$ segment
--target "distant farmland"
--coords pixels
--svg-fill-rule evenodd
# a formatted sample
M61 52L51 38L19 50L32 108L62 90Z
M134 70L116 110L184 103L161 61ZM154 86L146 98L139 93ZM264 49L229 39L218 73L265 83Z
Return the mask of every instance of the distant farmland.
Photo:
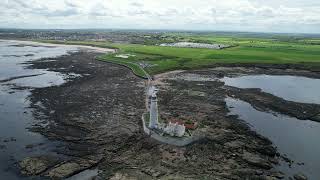
M130 66L133 63L137 64L141 62L145 63L150 65L143 68L151 74L155 74L172 70L181 69L191 69L209 67L219 63L219 64L224 63L228 64L233 63L242 64L244 63L249 64L302 64L305 66L319 67L320 63L320 39L308 38L305 39L301 38L294 40L290 39L290 41L283 37L277 38L254 38L234 37L210 35L195 35L173 34L167 38L171 39L173 35L175 39L179 38L182 41L205 43L218 43L233 46L225 49L204 49L188 48L166 47L156 45L134 44L123 44L106 42L84 41L41 41L44 42L70 44L78 44L102 47L115 48L119 49L118 54L111 54L100 57L101 60L116 62ZM115 57L120 54L129 54L135 55L127 58ZM136 65L133 65L132 69L136 69L136 71L139 75L143 75L143 71L137 69Z

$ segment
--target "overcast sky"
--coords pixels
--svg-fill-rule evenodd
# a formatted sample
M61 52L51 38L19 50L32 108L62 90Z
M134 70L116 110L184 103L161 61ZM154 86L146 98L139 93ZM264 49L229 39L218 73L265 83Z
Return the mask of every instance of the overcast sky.
M5 28L94 28L153 29L177 29L200 30L252 31L267 32L290 32L313 33L320 33L320 0L0 0L0 27Z

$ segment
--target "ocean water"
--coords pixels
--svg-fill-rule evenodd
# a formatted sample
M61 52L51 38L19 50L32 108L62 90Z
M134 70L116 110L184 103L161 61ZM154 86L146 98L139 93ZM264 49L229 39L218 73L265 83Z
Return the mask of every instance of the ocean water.
M53 72L43 69L28 69L26 64L26 62L43 58L55 57L67 54L72 51L77 51L77 48L73 47L58 47L35 46L26 44L22 46L21 43L10 41L0 41L0 175L1 179L19 179L24 178L19 175L17 166L17 162L28 156L54 153L53 150L61 142L52 142L38 133L34 133L28 130L37 121L33 116L29 98L32 89L37 88L60 85L66 82L66 76L57 72ZM26 148L27 145L34 145L34 148Z

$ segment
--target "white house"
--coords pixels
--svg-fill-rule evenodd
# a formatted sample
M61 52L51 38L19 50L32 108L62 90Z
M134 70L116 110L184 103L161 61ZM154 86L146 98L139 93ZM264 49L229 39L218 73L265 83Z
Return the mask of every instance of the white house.
M177 123L173 123L169 122L169 124L164 128L164 132L172 136L182 137L183 136L185 132L185 128L184 124L180 125Z

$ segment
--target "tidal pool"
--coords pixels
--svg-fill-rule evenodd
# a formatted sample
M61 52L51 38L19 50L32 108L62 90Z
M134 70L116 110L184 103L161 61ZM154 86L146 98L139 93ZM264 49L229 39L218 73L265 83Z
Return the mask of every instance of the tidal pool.
M245 75L247 76L233 77L225 77L221 79L227 85L236 87L241 88L259 88L263 91L274 95L290 101L305 103L309 103L320 104L320 79L315 79L297 76L292 76L282 75L284 76L276 75Z
M0 175L1 179L21 179L17 171L16 162L28 156L47 154L54 154L53 149L60 143L50 141L41 135L37 133L30 132L27 128L29 128L38 121L33 115L30 105L29 97L33 88L46 87L63 84L65 81L65 76L59 73L53 72L43 69L28 69L24 63L41 58L54 57L64 55L71 51L76 51L78 48L60 47L26 46L22 46L18 43L10 41L0 41Z
M276 168L286 173L287 175L292 176L296 173L302 172L307 175L311 179L320 179L320 173L319 169L320 165L320 139L319 141L320 133L320 123L307 120L301 120L283 115L269 112L264 112L258 111L251 106L250 104L243 101L230 98L226 98L225 100L230 111L230 114L239 116L239 119L241 119L248 123L251 128L258 133L270 139L281 154L285 154L287 157L295 162L290 169L287 163L282 162ZM304 165L298 165L298 163L304 163Z

